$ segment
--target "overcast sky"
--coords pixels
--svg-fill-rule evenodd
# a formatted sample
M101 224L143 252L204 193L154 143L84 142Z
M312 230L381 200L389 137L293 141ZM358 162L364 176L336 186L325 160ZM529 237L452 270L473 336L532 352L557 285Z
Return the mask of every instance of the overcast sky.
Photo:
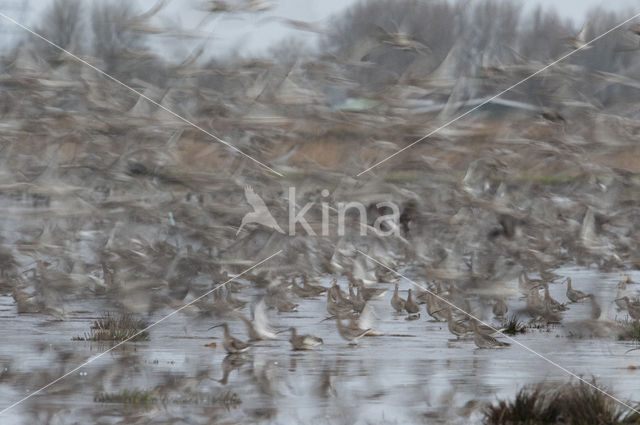
M217 53L236 52L246 56L265 53L268 48L284 38L295 36L312 43L314 39L314 34L295 30L273 20L269 21L267 17L279 17L321 23L360 0L270 0L275 7L270 11L253 16L245 15L241 18L224 17L208 24L206 28L207 33L213 34L208 51ZM582 23L586 13L590 8L600 5L609 9L628 10L631 16L636 13L640 13L640 0L610 0L606 2L599 0L511 0L523 3L525 14L539 4L555 9L562 15L573 19L577 23ZM203 0L171 0L167 8L158 18L166 27L177 22L184 28L194 28L202 19L205 13L197 10L197 6L203 4ZM38 15L54 0L0 0L0 11L29 26L38 22ZM0 17L0 42L0 48L15 37L24 35L24 31ZM174 44L162 42L166 46L173 46L164 53L170 57L187 55L190 47L196 48L198 40L189 39ZM142 10L150 8L157 0L130 0ZM85 0L88 5L92 1L106 1L104 0ZM232 5L234 0L228 0Z

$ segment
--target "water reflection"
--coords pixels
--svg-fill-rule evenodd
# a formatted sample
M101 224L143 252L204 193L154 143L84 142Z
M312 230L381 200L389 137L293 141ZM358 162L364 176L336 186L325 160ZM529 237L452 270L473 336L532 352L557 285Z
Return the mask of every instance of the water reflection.
M376 303L382 336L363 338L358 346L347 345L337 334L333 321L318 322L326 305L320 297L300 301L304 315L286 317L286 322L323 335L326 343L316 351L304 352L292 351L285 332L274 341L257 341L247 353L227 355L221 345L219 336L209 331L200 318L193 322L186 339L184 325L177 321L153 329L150 342L129 343L59 383L44 396L37 396L18 407L9 420L28 417L36 423L83 417L89 422L112 416L131 421L133 417L150 419L160 411L174 412L174 419L183 414L195 420L214 416L222 420L276 420L280 422L312 421L327 417L339 421L380 421L388 414L397 417L399 407L407 419L472 420L482 402L509 396L524 383L539 381L541 377L549 381L566 382L566 375L542 360L516 347L505 350L478 350L468 338L452 339L444 324L423 319L407 322L384 306L389 303L390 293ZM74 313L72 319L64 322L48 321L41 315L17 315L16 307L3 296L4 325L1 336L13 342L0 348L0 391L4 400L11 400L64 374L67 370L108 347L104 344L70 341L69 335L82 334L93 317L88 313ZM594 329L583 323L591 307L586 303L573 305L564 318L565 325L529 331L515 338L579 374L596 376L623 397L633 397L638 372L628 369L636 356L623 354L630 344L605 338L593 338ZM581 287L599 294L604 315L611 319L618 315L615 305L617 275L572 268L559 271L571 274ZM94 402L95 395L135 390L151 392L154 401L144 406ZM232 321L230 331L242 336L246 331L241 321ZM551 285L551 295L560 299L565 289L562 285ZM511 299L508 306L515 311L524 304L524 300ZM204 346L212 341L218 342L215 348ZM283 317L274 317L276 323L284 321ZM390 335L415 335L411 337L395 337Z

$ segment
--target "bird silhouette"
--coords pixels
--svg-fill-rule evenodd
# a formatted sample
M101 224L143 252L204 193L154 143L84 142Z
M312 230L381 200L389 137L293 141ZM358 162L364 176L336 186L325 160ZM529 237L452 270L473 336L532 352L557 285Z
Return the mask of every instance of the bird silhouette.
M277 223L269 211L264 202L254 191L251 186L245 186L245 198L255 211L246 214L243 218L240 226L236 234L236 237L246 224L257 223L273 229L281 233L285 233Z

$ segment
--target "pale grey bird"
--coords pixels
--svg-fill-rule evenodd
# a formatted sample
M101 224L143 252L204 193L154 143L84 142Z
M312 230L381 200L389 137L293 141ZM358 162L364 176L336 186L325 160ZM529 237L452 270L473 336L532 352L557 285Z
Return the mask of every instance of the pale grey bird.
M240 319L244 322L247 327L249 336L251 340L271 340L276 338L278 332L271 327L268 321L266 310L267 308L263 298L256 306L253 311L253 321L250 320L242 314L239 315Z
M362 330L370 330L365 336L378 336L382 335L382 333L373 329L375 324L376 317L375 311L373 307L370 303L367 303L362 311L358 317L357 322L357 326Z
M580 49L585 50L594 47L590 44L586 44L588 43L587 38L588 29L588 25L584 25L580 32L575 36L569 37L568 42L571 49L576 50Z
M353 319L351 319L351 323L347 325L343 324L341 318L337 316L336 320L338 331L341 337L347 341L352 345L355 345L359 339L369 333L372 329L362 329L357 325Z

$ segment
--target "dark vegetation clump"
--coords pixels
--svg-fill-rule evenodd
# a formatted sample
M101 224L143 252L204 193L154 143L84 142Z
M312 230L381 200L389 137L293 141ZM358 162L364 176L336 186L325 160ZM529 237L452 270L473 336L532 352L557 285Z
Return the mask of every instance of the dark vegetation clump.
M207 405L214 406L221 406L229 409L238 407L242 402L237 393L229 391L224 391L213 395L209 394L189 393L181 394L179 398L172 400L175 404L180 404Z
M510 315L507 319L505 323L503 333L509 335L515 335L519 333L525 333L526 329L525 325L521 322L519 320L518 316L514 315Z
M115 393L104 393L97 395L94 399L94 401L102 403L118 403L125 404L146 405L155 402L155 398L152 391L144 390L125 390Z
M149 341L149 336L148 332L139 332L148 326L144 321L136 319L130 314L124 313L116 315L109 313L105 313L102 317L95 321L91 327L89 332L82 336L74 338L74 340L91 341L114 341L119 342L127 340L134 341Z
M536 386L522 388L517 394L513 401L501 401L486 408L484 422L488 425L507 425L578 424L605 424L609 425L628 424L640 424L640 415L617 402L607 395L588 384L581 382L556 386L540 384ZM600 388L594 380L591 384Z
M626 341L632 341L640 344L640 322L626 319L628 320L618 321L619 328L618 339Z

